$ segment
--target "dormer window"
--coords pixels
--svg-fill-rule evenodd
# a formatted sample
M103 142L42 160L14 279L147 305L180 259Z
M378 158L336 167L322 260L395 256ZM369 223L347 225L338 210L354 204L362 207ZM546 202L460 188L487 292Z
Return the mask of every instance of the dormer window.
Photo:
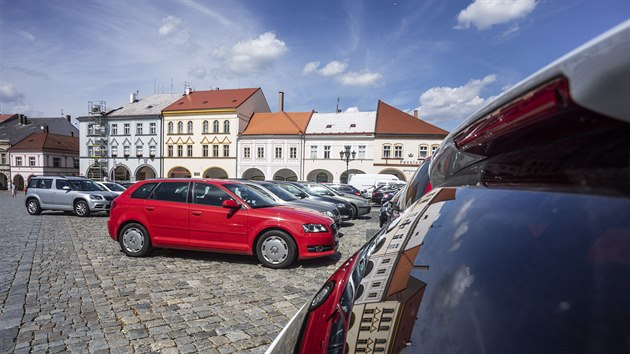
M350 128L356 128L356 124L352 123L350 124Z
M326 129L332 128L332 124L328 124L327 126L326 124Z

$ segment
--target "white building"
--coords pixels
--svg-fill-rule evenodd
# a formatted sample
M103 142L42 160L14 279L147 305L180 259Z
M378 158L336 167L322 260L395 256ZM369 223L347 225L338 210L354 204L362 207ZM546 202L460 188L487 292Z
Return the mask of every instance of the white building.
M156 94L145 98L139 99L136 94L131 94L129 103L99 116L87 116L79 118L81 143L80 148L80 168L81 174L95 179L102 179L106 177L114 181L134 181L163 176L162 165L162 110L182 97L182 94Z

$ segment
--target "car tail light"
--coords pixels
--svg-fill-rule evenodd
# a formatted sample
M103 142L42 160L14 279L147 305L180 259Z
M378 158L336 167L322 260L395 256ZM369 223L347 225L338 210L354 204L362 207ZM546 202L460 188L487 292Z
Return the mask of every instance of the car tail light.
M530 126L550 118L569 106L570 101L568 80L562 76L526 94L489 114L455 136L454 141L457 147L462 151L483 149L486 143L499 137Z

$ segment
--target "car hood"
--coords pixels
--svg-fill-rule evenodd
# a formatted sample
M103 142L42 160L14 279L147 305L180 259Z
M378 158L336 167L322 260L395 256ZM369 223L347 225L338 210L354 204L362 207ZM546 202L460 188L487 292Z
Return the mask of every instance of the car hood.
M326 225L334 224L334 220L331 218L323 215L316 211L299 208L292 207L287 205L279 205L274 207L253 209L256 210L263 210L267 213L271 213L279 219L297 218L302 220L307 223L318 223Z

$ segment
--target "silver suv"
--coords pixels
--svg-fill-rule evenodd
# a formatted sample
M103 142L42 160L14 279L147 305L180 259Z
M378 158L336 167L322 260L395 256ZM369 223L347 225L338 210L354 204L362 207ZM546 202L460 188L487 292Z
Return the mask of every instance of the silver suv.
M68 212L73 212L80 217L89 216L91 212L105 211L109 212L111 201L116 197L112 192L105 191L90 179L79 177L55 176L33 176L29 182L26 197L26 208L30 215L38 215L44 210L58 210Z

